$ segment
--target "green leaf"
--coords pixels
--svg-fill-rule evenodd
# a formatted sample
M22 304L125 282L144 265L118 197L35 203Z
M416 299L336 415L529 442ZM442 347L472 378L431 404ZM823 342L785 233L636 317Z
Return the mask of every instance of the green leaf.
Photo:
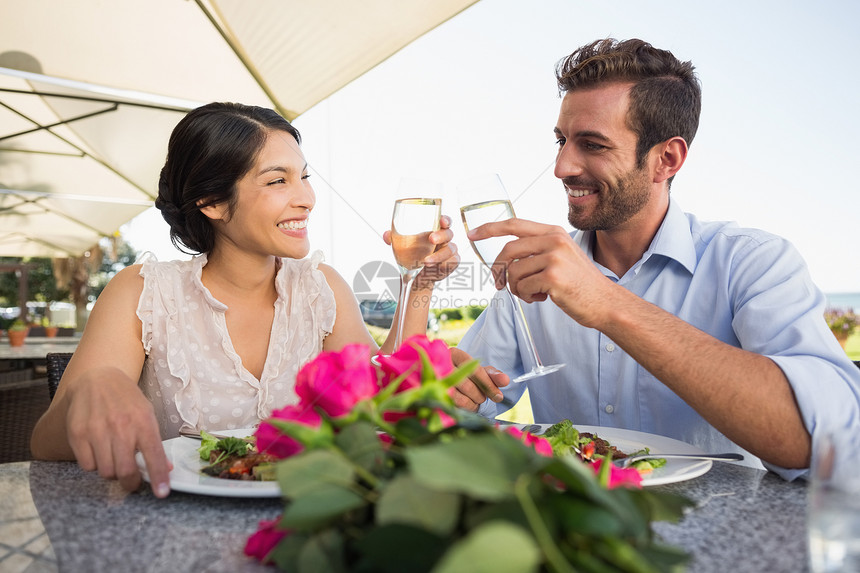
M587 535L600 536L621 535L624 527L616 515L604 508L580 498L562 494L547 497L541 505L541 508L550 511L567 532L571 531Z
M490 522L473 531L464 538L454 544L432 571L432 573L460 573L464 571L471 573L525 573L538 570L542 558L541 553L534 539L525 528L505 522Z
M380 390L373 398L376 403L380 404L389 399L398 389L404 380L412 374L413 370L411 367L410 369L403 373Z
M458 384L467 378L477 369L480 364L480 361L476 359L471 359L461 365L440 381L447 389Z
M298 557L297 569L298 573L344 573L347 569L344 561L343 540L341 533L335 529L328 529L310 537L303 546Z
M219 439L202 430L200 432L201 440L201 444L198 450L201 460L208 462L210 461L210 452L215 449Z
M654 565L660 571L683 571L682 565L689 562L691 556L678 548L664 546L660 545L651 544L640 549L642 556Z
M277 475L282 494L288 498L296 498L318 489L332 485L346 489L352 489L354 482L354 470L348 459L329 450L313 450L286 459L277 463Z
M599 543L595 545L595 553L601 557L606 561L616 566L619 570L631 573L659 573L659 570L642 555L631 545L623 540L615 538L605 538Z
M389 483L377 502L376 519L377 524L384 525L397 523L415 526L443 536L450 534L456 526L459 518L461 502L458 495L425 487L409 475L400 475Z
M528 527L528 521L524 513L520 504L514 499L489 504L488 503L471 500L467 498L464 503L465 506L463 511L464 527L468 530L474 529L486 522L497 520L507 521L524 527Z
M359 508L367 504L366 500L355 492L335 486L321 486L320 488L293 499L287 506L280 522L281 527L305 530L312 530L326 524L348 512Z
M419 354L422 366L421 371L421 386L431 383L437 379L432 363L428 355L424 349L416 345L415 347Z
M384 525L372 529L354 545L361 556L355 568L361 571L372 571L376 573L427 573L443 554L449 545L445 540L425 530L403 525Z
M426 426L422 424L421 420L415 417L408 417L397 421L395 425L396 433L404 438L407 442L411 442L422 437L430 435L430 433Z
M303 445L308 449L314 449L328 446L333 443L334 433L330 423L323 418L320 427L314 427L303 424L276 418L268 418L267 422L287 435Z
M500 500L513 496L513 484L517 477L532 466L528 450L524 445L503 435L489 433L469 436L449 442L409 448L405 453L413 476L425 487L470 495L484 500Z
M266 558L274 563L281 571L297 571L299 555L304 545L308 539L308 536L299 532L291 532L288 536L281 540L269 554Z
M369 471L374 472L380 471L384 464L385 453L374 426L368 422L361 421L353 424L342 429L335 438L335 443L353 463Z
M219 450L226 455L235 455L242 456L246 454L251 446L249 442L244 439L235 437L226 437L219 440L216 445L215 449Z
M645 517L649 518L656 521L665 521L675 523L679 521L682 517L686 508L695 506L694 502L687 498L667 492L658 492L646 490L642 490L636 497L637 504Z

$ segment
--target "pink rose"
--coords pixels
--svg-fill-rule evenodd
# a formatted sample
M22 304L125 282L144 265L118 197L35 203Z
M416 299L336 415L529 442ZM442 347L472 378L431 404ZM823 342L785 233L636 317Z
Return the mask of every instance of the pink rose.
M301 424L314 428L319 428L322 422L321 416L309 406L297 405L291 405L278 410L274 410L270 418L262 422L255 433L257 446L259 451L268 453L282 459L289 457L302 451L304 447L299 443L288 436L283 434L281 430L273 426L268 420L273 418Z
M359 344L346 345L340 352L323 352L301 369L297 376L295 390L304 404L320 408L331 417L338 417L348 414L355 404L364 399L374 396L379 390L375 372L369 361L369 347Z
M405 373L411 372L403 381L398 388L398 392L409 390L420 386L422 363L418 348L422 349L427 355L437 378L443 378L454 370L450 349L444 341L438 339L431 341L424 335L414 335L406 340L391 356L378 356L383 373L383 385L387 385Z
M608 483L606 485L609 490L618 487L626 487L641 488L642 477L638 470L634 468L620 468L610 462L609 475ZM603 458L597 458L591 465L596 473L599 474L604 460Z
M248 538L244 550L245 554L262 562L266 562L267 557L283 538L291 532L287 530L280 530L276 528L279 519L275 519L270 521L260 521L258 530Z
M513 426L508 426L505 431L528 446L531 446L537 453L547 457L552 457L553 455L552 447L550 443L547 439L525 432L524 432Z

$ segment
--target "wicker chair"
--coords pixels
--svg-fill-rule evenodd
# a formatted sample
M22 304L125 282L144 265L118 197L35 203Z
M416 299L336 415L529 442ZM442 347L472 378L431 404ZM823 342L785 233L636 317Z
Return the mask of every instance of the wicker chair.
M47 378L50 398L53 399L64 371L73 353L48 353L46 356Z

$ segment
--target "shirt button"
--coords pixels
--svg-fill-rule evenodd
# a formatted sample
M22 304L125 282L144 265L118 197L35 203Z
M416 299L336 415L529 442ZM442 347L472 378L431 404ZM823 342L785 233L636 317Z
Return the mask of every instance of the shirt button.
M610 414L614 412L614 407L612 404L608 404L607 406L606 404L605 411L606 413Z
M609 352L613 352L615 349L616 348L614 344L610 343L608 343L605 347L605 349Z

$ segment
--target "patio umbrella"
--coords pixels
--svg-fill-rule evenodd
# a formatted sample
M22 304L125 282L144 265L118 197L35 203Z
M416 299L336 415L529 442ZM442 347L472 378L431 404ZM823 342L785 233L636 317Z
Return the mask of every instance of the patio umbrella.
M225 0L77 0L73 2L0 0L0 255L66 257L80 254L152 204L170 130L187 110L208 101L234 101L271 107L292 119L477 0Z

